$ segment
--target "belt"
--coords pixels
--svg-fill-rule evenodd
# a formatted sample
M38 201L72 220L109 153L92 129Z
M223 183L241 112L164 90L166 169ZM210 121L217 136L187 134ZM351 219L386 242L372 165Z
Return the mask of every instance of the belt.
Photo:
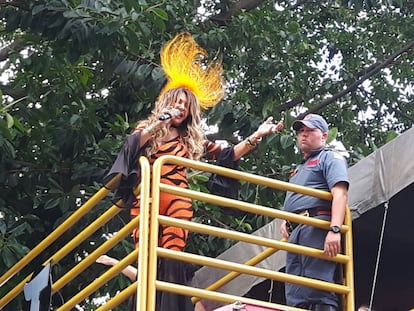
M316 305L312 305L311 308L312 311L337 311L338 309L338 308L331 305L317 304Z
M308 209L297 212L296 213L303 216L312 217L323 215L327 215L330 216L331 214L331 210L324 209L320 208L311 208L313 209Z
M324 215L331 216L331 210L328 210L324 208L311 208L313 209L308 209L295 212L297 214L308 217L312 217ZM289 232L290 234L299 224L300 223L295 223L288 220L286 222L287 229Z

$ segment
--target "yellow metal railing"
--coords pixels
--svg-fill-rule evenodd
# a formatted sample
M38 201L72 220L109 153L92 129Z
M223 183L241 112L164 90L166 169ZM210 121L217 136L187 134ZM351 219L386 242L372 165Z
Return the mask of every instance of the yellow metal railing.
M161 167L166 164L176 164L197 170L220 174L233 178L285 191L292 191L332 201L331 193L300 186L247 173L224 168L205 163L172 156L164 156L154 163L152 179L152 196L153 202L151 208L150 223L149 278L147 286L148 294L148 301L146 310L155 310L155 292L162 289L155 284L163 284L162 290L185 293L183 286L177 291L177 285L169 285L156 280L156 265L157 257L167 257L228 270L232 273L224 278L233 278L238 273L247 273L281 281L294 283L334 292L344 295L343 303L347 311L354 311L352 248L351 216L348 208L345 223L341 231L345 236L345 252L333 258L324 255L322 250L315 249L274 240L226 230L174 219L158 215L160 191L227 207L236 208L243 211L284 219L299 223L303 223L325 229L329 229L329 222L239 201L216 196L209 194L168 185L160 183ZM299 253L337 262L344 264L345 272L342 284L333 284L317 280L267 270L260 272L260 268L255 268L245 264L240 266L234 263L224 263L212 258L201 258L195 255L189 255L184 253L161 249L157 245L158 229L160 224L164 224L188 229L197 232L210 234L265 246L278 250L282 250ZM200 298L211 299L226 302L247 301L244 297L226 298L219 293L210 291L200 290L200 294L193 298L193 303ZM220 280L211 286L216 290L227 281ZM255 301L256 304L265 306L269 303ZM249 264L258 263L257 259L251 259ZM280 308L280 306L273 304L273 308ZM188 288L189 293L194 289ZM296 308L289 307L290 311Z
M333 258L325 256L321 250L290 244L284 240L278 241L271 238L261 237L188 221L184 221L159 215L159 200L160 192L170 193L218 205L275 218L283 219L327 229L329 222L282 211L273 208L221 197L206 193L181 188L160 183L161 167L166 164L178 164L195 170L221 174L232 178L283 191L293 191L329 200L333 199L330 193L299 186L276 180L200 162L172 156L165 156L158 159L154 164L151 177L148 159L140 157L141 177L141 185L135 192L140 194L140 215L132 220L80 262L52 284L52 294L58 291L95 262L98 257L108 251L139 226L140 240L138 249L130 253L115 266L110 268L73 297L64 297L65 303L59 307L58 311L71 310L123 270L128 265L138 265L137 280L97 309L99 311L112 310L132 295L137 294L137 311L155 310L156 291L168 291L190 296L195 304L201 299L215 300L225 303L240 301L285 311L286 306L218 292L220 288L241 274L248 274L270 279L298 284L335 292L343 296L344 311L354 311L351 213L347 210L345 224L342 228L344 239L344 252ZM158 247L158 229L160 224L185 228L192 232L207 234L263 246L265 250L243 263L230 262L220 259L165 249ZM256 267L254 266L280 250L299 253L337 262L343 266L343 282L339 285ZM204 266L214 267L228 271L225 276L204 289L169 283L157 279L157 261L159 257L171 258ZM16 275L35 258L102 200L119 180L119 174L116 178L99 191L46 238L0 278L0 287ZM120 209L115 204L84 229L61 249L50 257L46 262L57 263L72 250L118 213ZM22 292L25 283L30 279L29 275L4 296L0 298L0 310ZM303 309L288 307L289 310L298 311Z
M0 278L0 287L4 285L15 276L35 258L46 249L69 229L76 225L76 223L109 194L111 189L119 182L122 175L118 174L84 204L69 217L49 235L3 275ZM55 293L81 273L94 262L101 255L110 249L129 234L134 228L138 227L140 217L132 220L115 235L109 239L62 277L52 284L52 293ZM62 248L50 257L44 264L49 263L55 265L64 257L86 239L109 221L122 210L116 206L118 202L79 233ZM33 274L29 274L11 290L7 294L0 298L0 311L12 300L22 293L24 286L31 278ZM68 310L87 296L88 293L100 287L93 286L87 287L59 308L59 310ZM140 162L142 171L146 174L148 182L142 181L137 190L149 197L149 174L150 174L148 161L143 158ZM122 269L111 269L112 273L106 275L106 281L118 274ZM119 268L126 263L130 264L133 263L129 260L120 262ZM136 264L137 251L134 256L129 256Z
M33 249L22 259L11 268L2 276L0 278L0 286L3 286L6 282L20 271L49 246L55 241L72 226L88 212L101 200L110 192L105 188L101 188L97 193L75 212L56 229L49 235L38 245ZM67 253L78 245L78 243L98 229L100 226L93 227L89 226L85 232L81 232L77 239L75 239L70 242L63 248L46 261L45 263L51 262L53 265L60 261ZM4 296L0 300L0 309L22 292L25 283L29 281L32 275L29 275ZM116 209L110 209L99 218L96 222L97 224L101 220L101 225L105 223L119 211L117 207ZM109 183L115 183L118 177Z

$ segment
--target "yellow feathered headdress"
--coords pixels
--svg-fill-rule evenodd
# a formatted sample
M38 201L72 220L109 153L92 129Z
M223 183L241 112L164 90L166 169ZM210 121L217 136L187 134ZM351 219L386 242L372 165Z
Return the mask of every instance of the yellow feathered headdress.
M198 45L189 33L185 32L177 35L165 44L161 51L161 65L167 77L167 83L161 91L160 97L167 91L174 88L181 87L186 88L194 94L198 100L201 108L206 109L214 106L223 98L225 90L224 78L222 76L223 67L220 61L212 61L207 64L207 52Z

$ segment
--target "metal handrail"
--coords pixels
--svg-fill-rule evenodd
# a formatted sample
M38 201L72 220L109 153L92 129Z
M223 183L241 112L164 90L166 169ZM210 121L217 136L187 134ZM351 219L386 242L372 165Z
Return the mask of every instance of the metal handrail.
M217 292L218 289L241 274L247 274L314 287L343 294L345 311L354 311L353 281L352 216L347 208L345 223L342 227L344 238L344 252L333 258L327 256L320 250L288 243L286 240L278 240L253 235L163 216L158 213L160 192L170 193L209 203L238 209L245 212L261 214L273 218L283 219L327 229L329 222L250 203L160 183L161 167L166 164L177 164L191 169L217 174L283 191L292 191L321 198L327 200L332 200L332 195L328 192L313 189L248 173L230 169L202 162L171 156L163 156L155 161L151 172L148 160L142 156L139 160L141 171L141 183L134 192L140 194L140 215L133 219L116 234L106 241L52 285L52 294L73 280L95 261L98 256L105 253L138 227L140 239L138 248L122 259L119 264L111 268L72 298L66 298L66 302L57 310L66 310L73 307L118 274L129 264L138 264L137 281L123 290L115 297L110 299L97 310L101 311L110 310L133 294L137 294L137 311L155 310L155 299L156 291L169 291L191 296L194 303L201 299L210 299L228 303L241 301L284 310L282 305L275 304ZM243 263L230 262L215 258L158 248L158 228L160 224L184 228L190 231L208 234L262 246L265 250ZM336 262L344 266L343 284L334 284L255 267L260 262L280 250L299 253ZM216 267L229 271L226 275L209 286L205 289L196 288L164 282L157 280L157 261L159 257L172 258L201 265ZM0 277L0 287L16 275L27 265L102 200L119 181L121 177L119 173L116 177L102 188L39 244L9 270ZM80 233L46 261L55 264L105 223L114 217L120 210L116 204L85 228ZM0 299L0 309L21 293L25 283L30 279L31 274ZM296 311L303 309L289 307L289 310Z
M225 237L238 238L243 241L243 234L231 232L217 228L211 229L203 228L205 225L172 219L159 215L159 196L161 191L227 207L236 208L242 211L260 213L269 216L329 229L329 222L313 218L258 206L253 204L216 196L209 194L160 183L161 167L166 164L175 164L202 171L220 174L229 177L285 191L292 191L332 201L332 195L328 192L300 186L289 183L230 169L218 167L214 165L173 156L163 156L155 161L153 168L151 193L153 201L150 218L150 243L149 264L151 268L149 272L148 293L148 302L145 310L155 310L155 292L162 289L155 285L160 283L156 279L156 263L158 255L184 260L188 257L183 253L169 254L169 250L157 249L158 228L160 224L166 224ZM346 276L343 280L343 285L330 283L296 276L277 275L278 280L299 284L329 291L333 291L345 295L344 304L347 311L354 311L353 284L353 276L352 251L347 249L352 247L352 239L351 220L349 208L347 208L345 223L341 230L345 237L345 253L332 258L324 255L323 251L283 242L275 243L277 248L338 262L345 264ZM191 262L205 264L215 262L216 259L202 259L191 255ZM255 275L259 272L253 269L239 267L241 271L249 271ZM260 244L273 243L257 237L257 242L261 240ZM244 235L245 240L254 240L251 235ZM235 270L236 264L232 263L228 267ZM220 293L213 293L210 297L215 295L218 300ZM225 267L226 263L218 263L221 268ZM238 297L240 301L245 301L244 297ZM168 286L164 285L163 290L168 290ZM264 276L270 277L268 272ZM192 261L196 258L201 261ZM193 301L198 298L193 296Z

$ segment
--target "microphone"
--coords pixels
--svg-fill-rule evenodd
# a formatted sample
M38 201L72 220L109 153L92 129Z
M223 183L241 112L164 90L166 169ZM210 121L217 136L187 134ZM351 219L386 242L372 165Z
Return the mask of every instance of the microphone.
M181 114L180 110L176 109L172 109L170 112L164 113L161 115L160 114L159 120L164 121L177 116L180 116Z

